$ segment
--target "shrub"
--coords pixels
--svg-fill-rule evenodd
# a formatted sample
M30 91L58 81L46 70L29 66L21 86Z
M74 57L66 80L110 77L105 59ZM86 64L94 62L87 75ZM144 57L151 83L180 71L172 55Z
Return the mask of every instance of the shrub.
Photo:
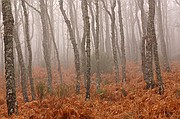
M57 87L56 92L56 93L58 97L63 97L63 98L69 95L69 89L68 85L64 84L61 84Z
M45 84L42 82L38 82L36 86L36 91L37 89L36 93L37 91L37 95L40 101L41 102L45 95Z

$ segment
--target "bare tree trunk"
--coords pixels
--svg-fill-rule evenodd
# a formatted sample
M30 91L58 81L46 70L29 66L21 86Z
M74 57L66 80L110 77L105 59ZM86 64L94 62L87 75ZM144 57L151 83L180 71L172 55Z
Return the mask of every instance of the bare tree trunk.
M96 9L96 35L95 39L96 37L95 42L95 48L96 62L96 76L97 90L100 90L101 77L100 76L100 68L99 64L100 60L99 62L100 57L99 59L100 55L99 57L99 0L97 0L95 1Z
M164 92L163 82L162 79L160 66L158 52L158 46L156 36L155 28L154 24L155 24L154 20L155 16L155 0L149 0L149 5L150 9L149 7L150 12L149 21L151 23L149 23L151 27L149 31L150 31L149 37L152 38L152 43L154 58L155 65L157 78L158 80L159 93L161 96Z
M89 100L90 98L90 85L91 71L90 56L91 55L90 52L90 25L88 13L88 5L87 0L82 0L84 1L81 1L82 12L83 16L83 21L85 26L83 27L85 28L84 31L85 29L84 34L85 36L84 37L86 40L86 77L87 81L86 90L86 98L84 99Z
M4 31L4 42L5 50L4 48L5 54L5 66L6 84L6 98L8 111L8 115L12 115L13 113L17 113L18 111L17 103L16 98L16 89L15 80L14 67L14 63L13 58L14 60L13 53L13 37L14 21L12 11L11 4L10 0L2 0L2 13L3 17Z
M51 48L47 46L49 46L49 29L47 25L48 25L47 17L45 11L46 11L46 7L44 1L45 0L39 0L40 4L40 8L41 12L40 13L42 26L43 28L43 42L42 40L43 44L43 47L44 57L46 65L47 72L48 76L47 85L49 93L50 92L52 91L52 75L51 66L50 55L49 48Z
M15 11L15 24L16 26L14 28L14 32L13 30L14 34L13 32L15 42L16 44L16 48L18 56L18 61L20 66L21 78L21 82L23 98L25 102L28 102L29 101L27 91L27 79L26 74L27 76L26 71L25 65L24 63L22 51L20 41L18 35L18 13L16 5L17 5L17 1L14 1Z
M126 62L125 49L124 36L123 23L122 19L121 6L121 2L122 1L118 0L118 7L119 21L120 28L121 38L121 46L122 60L122 64L121 62L122 68L122 80L125 84L126 80Z
M74 33L72 28L71 23L67 16L63 7L63 0L61 0L59 1L60 9L65 20L66 24L68 28L69 33L71 42L73 46L74 52L75 63L76 77L76 82L77 80L76 85L76 93L78 93L79 95L80 91L80 62L79 53L76 42Z
M163 69L168 72L172 71L170 69L170 67L167 54L167 50L165 41L164 36L163 26L162 19L161 7L161 3L160 0L158 0L158 4L157 8L158 16L157 15L158 21L157 19L158 23L158 28L160 36L161 51L163 56L163 62L162 60L163 65Z
M141 11L141 15L142 27L143 34L141 46L141 51L142 65L142 69L144 80L146 78L145 75L145 61L146 63L145 59L146 61L146 57L145 50L146 50L145 46L145 42L147 38L147 29L146 31L147 27L147 22L146 15L144 9L144 0L141 0L139 4L139 7Z
M105 13L105 17L106 27L106 32L105 41L106 53L111 56L110 53L111 55L112 49L111 51L111 46L109 45L110 43L110 30L109 32L110 28L109 30L109 24L108 13Z
M119 68L118 64L117 51L116 45L115 32L115 10L114 10L116 6L116 0L113 0L113 3L111 7L111 12L110 12L105 4L106 3L102 0L103 5L106 11L110 17L111 21L111 35L112 39L111 37L112 41L112 45L113 53L114 63L115 69L116 79L115 80L117 84L119 81Z
M152 50L153 40L155 39L156 35L154 33L155 28L154 27L154 18L155 10L154 12L155 8L154 7L155 3L154 2L156 1L152 0L149 0L149 13L148 17L147 32L146 47L146 58L145 62L146 60L145 65L145 79L147 86L146 84L146 89L150 89L154 88L153 70L152 63L153 65L152 61L153 63L153 55Z
M35 93L34 84L34 80L32 74L32 52L30 40L29 29L29 19L26 7L24 0L20 0L22 1L23 11L24 9L25 24L25 36L27 41L27 45L29 57L29 61L28 64L29 62L28 69L28 75L29 77L31 90L32 100L35 100L36 96Z
M57 59L58 65L58 69L61 85L63 82L63 80L61 68L61 64L59 54L57 45L56 45L54 33L53 26L49 15L47 10L46 8L46 12L49 25L52 37L53 44L54 46L55 52Z

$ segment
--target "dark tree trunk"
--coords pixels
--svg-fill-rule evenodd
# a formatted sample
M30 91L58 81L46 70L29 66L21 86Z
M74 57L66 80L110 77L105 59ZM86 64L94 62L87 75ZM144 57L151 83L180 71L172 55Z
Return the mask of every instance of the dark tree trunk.
M82 0L84 1L81 1L82 12L83 16L84 28L84 37L86 40L86 78L87 82L86 89L86 100L89 100L90 98L90 85L91 71L90 56L91 55L90 52L90 25L88 13L88 5L87 0Z
M32 74L32 52L30 40L29 29L29 18L26 7L25 2L26 1L22 0L22 4L24 13L25 21L25 34L27 45L29 57L29 61L28 64L29 62L28 67L28 75L30 82L30 86L31 90L32 100L35 100L36 96L35 93L34 84L34 80Z
M155 1L153 0L149 0L149 13L148 17L147 32L146 47L146 57L145 62L146 60L145 65L145 80L147 85L146 88L147 89L151 88L150 89L154 88L153 70L152 63L153 65L153 57L152 48L153 40L155 39L156 35L154 33L155 28L154 27L154 21L155 7L154 9Z
M4 35L5 57L5 66L6 84L6 98L8 111L8 115L12 115L12 114L17 112L18 111L16 99L16 88L15 81L14 66L13 45L13 37L14 21L12 11L11 4L10 0L2 0L2 11L3 17L4 31Z
M152 26L151 27L152 32L151 30L150 38L152 38L153 48L154 60L155 64L156 72L158 83L159 90L158 90L160 95L162 95L164 92L164 90L162 78L160 66L158 52L158 46L156 36L155 27L154 23L155 24L154 20L155 16L155 0L149 0L149 5L151 10L152 8L152 12L150 9L150 11L152 14L152 20L148 22L151 22Z

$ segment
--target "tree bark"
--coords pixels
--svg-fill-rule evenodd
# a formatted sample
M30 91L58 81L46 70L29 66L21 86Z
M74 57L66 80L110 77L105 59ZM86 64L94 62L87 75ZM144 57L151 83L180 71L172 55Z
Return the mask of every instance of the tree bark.
M125 49L124 36L123 23L122 19L121 6L121 2L122 1L118 0L118 8L119 22L120 27L121 41L121 46L122 60L122 64L121 62L122 68L122 80L125 84L126 80L126 62Z
M99 51L99 0L97 0L95 1L96 11L96 35L95 39L96 37L95 42L95 49L96 63L96 80L97 86L96 87L97 91L100 90L101 77L100 74L100 66L99 65L100 61L99 58L100 60L99 56L100 58L99 54L100 56Z
M155 1L153 0L149 0L149 10L148 17L147 32L146 47L146 58L145 62L146 60L145 65L145 79L147 86L146 84L146 89L150 89L154 88L153 70L152 63L153 65L153 51L152 53L153 47L152 48L153 44L153 43L156 36L154 33L155 28L154 27L154 21L155 7L154 9Z
M17 5L17 1L13 1L15 2L14 7L15 5L15 24L13 33L15 44L16 42L16 48L18 56L18 61L20 66L21 82L22 93L24 101L27 102L29 101L27 91L27 77L25 65L24 63L22 51L20 41L18 35L18 29L19 31L18 26L18 13L16 5Z
M113 0L113 3L111 7L111 12L110 12L105 4L106 3L102 0L103 5L105 10L108 14L110 16L111 22L111 32L112 46L113 55L115 70L115 75L116 73L115 80L117 84L119 81L119 68L118 64L117 51L116 45L115 32L115 10L114 10L116 6L116 0Z
M73 31L71 23L67 16L63 7L63 0L61 0L59 1L60 9L65 20L66 24L68 28L69 33L71 42L73 46L74 51L74 55L75 61L74 60L75 64L76 76L76 82L77 80L76 85L76 93L78 93L79 95L80 91L80 62L79 53L75 38L75 35Z
M14 20L12 12L11 4L10 0L2 0L2 12L3 16L4 32L4 42L5 50L4 48L5 54L5 68L6 86L6 98L8 111L8 115L12 115L13 113L17 113L18 109L17 107L16 94L15 76L14 70L14 66L13 45L13 34L14 24Z
M142 69L144 80L146 78L145 75L145 64L146 60L145 62L146 58L146 54L145 51L146 49L145 44L147 37L147 22L146 15L144 9L144 0L141 0L139 4L140 9L141 11L141 15L142 29L143 33L141 47L141 53L142 65Z
M52 90L52 76L51 65L50 56L49 47L50 49L49 44L49 27L47 26L48 24L47 17L45 11L46 11L46 7L44 1L45 0L39 0L40 4L40 8L41 12L40 11L41 20L43 31L43 42L42 40L43 44L42 42L43 46L43 50L45 62L47 71L48 78L47 82L48 92L51 92Z
M23 11L24 11L25 23L25 34L27 45L29 57L29 61L28 64L29 62L28 67L28 75L30 83L31 92L32 100L35 100L36 96L35 93L34 84L34 80L32 74L32 52L30 39L29 30L29 16L28 15L26 6L24 0L20 0L22 1Z
M160 40L161 50L163 58L163 62L162 60L163 65L163 69L168 72L170 72L171 71L169 63L167 54L167 50L165 41L164 36L163 26L162 19L161 7L161 3L160 0L158 0L158 4L157 8L158 16L157 17L158 21L157 19L158 23L158 29L160 36Z
M90 52L91 48L90 50L90 25L88 13L88 5L87 0L82 0L81 3L83 17L84 27L84 37L86 40L86 77L87 81L86 90L86 98L84 99L89 100L90 98L90 85L91 71L90 56L91 55Z

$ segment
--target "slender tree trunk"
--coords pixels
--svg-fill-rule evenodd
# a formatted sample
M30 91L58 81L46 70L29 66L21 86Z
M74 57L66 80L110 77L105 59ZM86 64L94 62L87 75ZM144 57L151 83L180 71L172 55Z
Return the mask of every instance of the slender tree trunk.
M106 53L110 56L112 55L110 55L112 51L111 49L111 46L109 46L110 42L110 38L109 27L109 22L108 15L109 14L105 13L105 17L106 27L106 34L105 41Z
M13 37L14 21L12 11L11 4L10 0L2 0L2 13L3 17L4 31L4 42L5 50L4 48L5 54L5 67L6 85L6 98L8 111L8 115L12 115L13 113L17 113L18 111L16 97L16 92L15 77L14 68L13 45Z
M18 13L16 5L17 5L17 1L14 1L15 11L15 25L13 33L15 42L16 44L16 48L18 56L18 61L20 66L21 78L22 93L24 101L27 102L29 101L27 91L27 77L25 65L24 63L22 51L20 41L18 35Z
M46 8L46 12L49 25L52 37L52 39L54 47L57 60L58 64L58 69L61 85L63 82L63 80L61 68L61 64L59 54L57 45L56 45L54 33L53 26L49 15L47 10Z
M29 56L29 60L28 64L29 62L28 67L28 78L29 76L31 90L32 100L35 100L36 97L35 93L34 84L34 80L32 74L32 52L30 40L29 29L29 19L26 7L24 0L22 0L22 4L24 12L25 22L25 35L27 42L26 40L27 44L28 52Z
M163 57L163 62L162 60L163 65L163 69L168 72L172 71L170 69L170 67L167 54L167 50L165 41L164 36L163 26L162 19L161 7L161 3L160 0L158 0L158 4L157 8L158 16L157 15L158 21L158 28L160 36L160 40L161 50Z
M122 68L122 80L125 84L126 80L126 62L125 49L124 36L123 23L122 19L121 6L121 2L122 1L118 0L118 7L119 21L120 28L121 40L121 46L122 60L122 64L121 62Z
M63 7L63 0L61 0L59 1L60 9L65 20L66 24L68 28L69 33L71 42L73 46L74 52L75 63L76 77L76 82L77 80L76 85L76 93L80 94L78 93L80 93L80 62L79 53L76 42L74 33L72 27L71 23L67 16Z
M97 0L95 1L96 11L96 35L95 39L96 37L95 42L95 48L96 62L96 82L97 84L96 89L99 90L100 90L101 77L100 76L100 70L99 61L100 63L99 59L100 55L99 57L99 0Z
M87 0L82 0L84 1L81 1L82 12L83 16L83 20L85 27L84 25L85 30L84 28L85 32L84 30L85 34L84 32L85 36L84 36L86 39L86 77L87 81L86 90L86 100L89 100L90 98L90 85L91 71L90 56L91 55L90 52L90 25L88 13L88 5Z
M113 3L111 7L111 12L110 12L105 4L106 3L102 0L103 5L106 11L110 17L111 21L111 35L112 39L111 37L112 41L112 47L113 55L115 70L115 75L116 73L115 80L117 84L119 81L119 68L118 64L117 51L116 45L115 32L115 10L114 10L116 6L116 0L113 0Z
M47 26L48 24L47 18L45 13L46 9L46 7L44 1L45 0L39 0L40 4L40 8L41 12L40 13L42 26L43 28L43 42L42 40L43 44L42 42L43 46L43 49L45 62L48 76L47 84L48 90L48 92L51 92L52 90L52 76L51 65L50 56L49 47L50 49L49 44L49 27Z
M141 10L141 14L142 28L143 34L141 46L141 53L142 65L142 69L144 80L146 78L145 75L145 64L146 60L145 62L146 58L145 50L146 50L145 46L145 42L147 38L147 22L146 15L144 9L144 0L141 0L139 4L140 10Z
M162 95L164 92L163 82L162 79L160 66L158 52L158 46L156 36L155 27L154 23L155 24L154 20L155 16L155 2L156 4L155 0L149 0L149 4L150 8L149 7L151 15L149 16L152 18L149 18L149 21L151 25L151 28L150 33L151 33L149 37L152 38L152 43L154 58L155 65L157 78L158 80L158 84L159 90L158 90L160 95Z

